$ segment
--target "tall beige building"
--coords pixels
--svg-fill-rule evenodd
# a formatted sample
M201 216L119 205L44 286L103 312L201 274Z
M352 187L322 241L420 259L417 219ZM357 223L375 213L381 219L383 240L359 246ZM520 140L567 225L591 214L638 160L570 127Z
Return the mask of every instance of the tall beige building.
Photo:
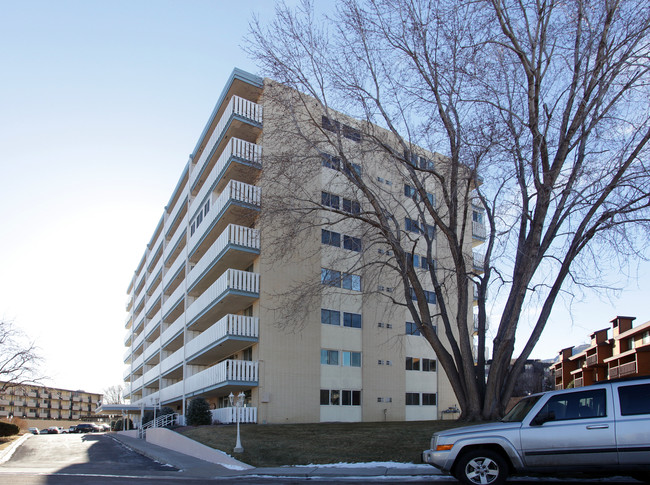
M212 404L214 419L227 423L233 418L227 395L245 393L245 421L261 423L440 419L442 412L457 402L429 344L418 332L405 308L390 303L390 298L400 298L395 278L382 279L380 273L350 270L346 263L351 256L376 259L390 259L390 250L368 242L349 221L325 226L316 224L296 241L292 227L271 224L264 216L271 200L283 196L277 189L278 174L265 165L289 143L269 127L284 122L267 94L271 82L236 69L227 83L155 229L128 288L125 352L127 398L134 404L169 406L183 413L192 397L203 396ZM336 158L322 152L303 188L326 204L351 212L362 209L349 193ZM399 216L408 230L419 230L409 226L408 209L412 188L388 167L360 162L358 169L363 177L370 177L405 209ZM339 116L336 120L322 116L323 130L343 127L346 143L359 143L358 133ZM308 295L302 304L286 303L280 297L294 288ZM478 212L473 225L477 243L484 231ZM285 234L290 238L285 251L270 242ZM425 270L433 263L419 254L413 263ZM422 150L418 163L434 163ZM287 309L300 313L287 320ZM431 292L431 305L435 305L435 295Z

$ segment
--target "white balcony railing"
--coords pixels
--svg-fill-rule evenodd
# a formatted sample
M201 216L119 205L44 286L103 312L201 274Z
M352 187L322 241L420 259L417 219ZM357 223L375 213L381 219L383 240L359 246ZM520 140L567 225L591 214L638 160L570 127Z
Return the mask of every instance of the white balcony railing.
M186 354L189 358L202 350L206 347L228 336L234 336L258 338L259 326L259 319L256 317L250 317L246 316L229 314L222 318L216 323L186 344Z
M140 377L133 381L132 386L133 391L135 391L143 387L144 378L145 377L141 376Z
M486 227L482 222L472 221L472 235L476 238L477 238L481 240L485 240L487 235Z
M154 315L146 324L143 333L146 339L151 333L161 321L162 309L161 307Z
M167 218L164 226L163 233L167 236L169 231L173 225L174 221L177 217L180 211L186 206L189 189L187 184L183 189L177 200L177 202Z
M160 350L161 346L161 337L159 336L156 340L147 346L143 353L145 363L147 361L155 354Z
M174 291L171 296L165 299L162 305L163 316L165 315L183 298L185 290L185 286L181 283Z
M212 421L224 424L229 424L236 423L237 419L237 409L239 409L239 423L257 423L257 407L244 407L240 408L232 407L227 407L225 408L211 410L212 417Z
M176 351L172 354L163 360L160 364L160 373L164 374L171 369L183 362L184 349L182 347Z
M190 272L188 276L188 288L191 288L196 281L206 270L222 253L228 245L233 245L256 250L260 250L260 239L259 230L233 224L230 224L217 239Z
M227 291L238 291L255 294L259 294L259 285L260 277L259 273L248 272L233 269L229 269L220 277L202 294L193 302L186 312L188 324L208 307L220 299Z
M149 274L148 279L147 292L150 293L151 287L154 282L156 278L155 278L162 269L163 263L163 259L162 254L158 261Z
M232 381L254 383L258 382L258 361L252 361L232 360L230 359L222 362L197 373L185 379L186 387L186 393L191 393L199 391L206 388Z
M189 186L193 188L196 181L210 156L216 144L221 138L230 121L232 116L236 115L254 122L260 124L262 123L262 106L256 103L247 100L238 96L233 96L228 104L201 154L194 168L190 174Z
M159 391L159 397L161 402L165 402L176 399L182 397L183 393L183 382L181 381L164 388Z
M221 217L223 212L227 205L233 201L250 205L256 207L260 207L261 195L261 188L253 185L233 180L231 180L226 186L215 202L214 202L210 211L204 218L202 223L191 236L189 242L189 246L190 254L194 251L195 247L202 238L207 229L217 220Z
M162 283L163 288L166 288L182 266L185 264L186 260L181 253L175 260L171 267L165 271L163 278L163 285Z
M145 305L145 314L148 314L152 308L156 305L157 299L158 301L162 294L162 284L159 284L147 301Z
M172 236L169 242L166 246L163 253L163 259L166 263L169 256L182 238L186 236L187 231L187 227L188 213L183 218Z
M261 146L236 138L232 138L229 142L206 179L196 197L190 205L189 214L194 215L197 210L202 206L209 191L211 191L215 182L220 179L227 166L230 159L234 157L251 163L260 164L261 158Z
M184 323L185 319L183 314L181 314L168 328L163 331L160 338L161 346L165 346L173 336L177 335L184 327Z
M151 369L144 373L144 382L145 384L149 383L154 380L160 376L160 364L157 364Z
M133 363L133 369L137 369L143 365L144 361L144 355L142 354L136 358Z
M140 333L133 341L132 349L135 350L137 349L144 340L144 335L145 337L144 331Z

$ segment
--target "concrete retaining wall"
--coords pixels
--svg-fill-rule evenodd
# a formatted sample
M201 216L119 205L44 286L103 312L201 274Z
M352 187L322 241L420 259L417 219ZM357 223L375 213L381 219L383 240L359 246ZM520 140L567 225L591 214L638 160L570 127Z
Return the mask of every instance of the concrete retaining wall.
M240 469L240 470L254 468L249 465L243 463L224 453L197 442L180 434L165 428L151 428L146 431L146 441L159 446L163 447L201 459L208 462L215 463L230 468Z

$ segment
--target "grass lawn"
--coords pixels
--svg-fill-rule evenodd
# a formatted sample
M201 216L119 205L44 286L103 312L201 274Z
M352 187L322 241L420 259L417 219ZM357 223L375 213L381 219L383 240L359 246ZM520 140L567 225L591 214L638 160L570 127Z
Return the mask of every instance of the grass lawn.
M232 453L236 440L236 425L221 425L179 428L175 431L211 447L225 452L248 464L258 467L273 467L287 465L323 464L344 462L357 463L380 461L390 461L408 463L420 463L420 455L422 451L429 448L432 432L466 425L452 420L444 421L357 423L330 423L275 425L242 424L240 430L243 453L237 454Z

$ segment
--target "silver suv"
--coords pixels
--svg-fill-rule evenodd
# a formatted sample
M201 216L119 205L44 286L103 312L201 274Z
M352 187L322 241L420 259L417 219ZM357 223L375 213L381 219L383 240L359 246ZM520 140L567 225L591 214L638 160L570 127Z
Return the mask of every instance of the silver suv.
M432 436L431 449L422 452L423 461L451 474L463 483L471 485L482 484L498 485L504 483L508 475L528 473L559 474L584 473L598 475L628 475L650 484L650 378L624 380L609 381L585 387L536 394L522 399L500 422L459 428L436 433Z

